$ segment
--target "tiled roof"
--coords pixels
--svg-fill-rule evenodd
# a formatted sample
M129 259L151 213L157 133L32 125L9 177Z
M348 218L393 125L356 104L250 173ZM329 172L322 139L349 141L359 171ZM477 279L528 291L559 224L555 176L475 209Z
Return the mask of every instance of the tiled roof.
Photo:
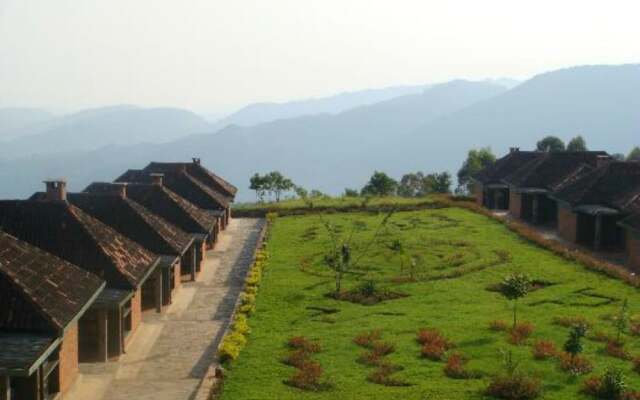
M589 170L596 167L600 156L607 156L607 152L546 152L542 156L534 158L504 178L503 182L518 188L529 188L542 189L551 191L558 190Z
M178 228L131 199L115 194L97 194L91 193L73 193L67 195L68 201L130 239L140 244L147 249L157 254L170 254L181 255L186 251L193 239L191 235Z
M631 213L640 212L640 162L611 162L598 168L571 184L553 194L555 198L575 206L586 205L600 205L614 208L620 211Z
M163 181L163 185L202 209L226 209L229 205L229 199L225 197L221 194L211 189L190 175L189 173L170 170L163 172L157 172L142 170L128 170L114 181L118 183L152 183L151 174L156 173L160 173L164 174Z
M485 185L492 184L498 184L502 183L502 179L524 165L528 162L545 154L538 151L521 151L513 151L498 160L492 165L479 172L474 178L477 181Z
M139 204L145 207L151 212L158 215L184 231L193 234L209 234L213 229L217 221L216 218L165 187L157 185L132 183L127 185L127 197L132 199Z
M0 201L0 228L24 241L28 242L95 274L107 281L108 286L113 288L134 289L140 285L155 266L158 257L154 254L78 208L66 202L58 202L30 200L24 201L14 200L12 201Z
M38 310L41 315L57 330L64 329L103 288L104 282L96 276L78 267L4 232L0 231L0 277L4 276L13 287ZM0 327L11 325L10 321L0 318Z
M183 163L176 162L175 163L152 162L143 169L148 172L162 172L162 173L174 171L174 172L182 170L183 168L192 176L213 190L219 192L224 196L232 200L235 196L238 189L233 185L200 164L199 162Z

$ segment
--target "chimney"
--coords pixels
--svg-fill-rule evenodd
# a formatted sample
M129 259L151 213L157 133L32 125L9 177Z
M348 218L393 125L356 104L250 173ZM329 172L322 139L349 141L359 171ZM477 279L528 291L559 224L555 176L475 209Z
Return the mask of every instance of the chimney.
M150 174L151 180L153 185L162 186L163 184L163 180L164 174L162 173L152 173Z
M613 159L608 155L598 155L596 159L596 168L599 168L609 163Z
M201 162L200 158L192 158L193 164L198 165L202 164L201 163Z
M66 181L62 179L56 179L54 180L48 180L44 181L46 188L46 201L66 201L67 198L66 193Z
M520 150L520 148L518 147L510 147L510 153L512 153L519 152Z

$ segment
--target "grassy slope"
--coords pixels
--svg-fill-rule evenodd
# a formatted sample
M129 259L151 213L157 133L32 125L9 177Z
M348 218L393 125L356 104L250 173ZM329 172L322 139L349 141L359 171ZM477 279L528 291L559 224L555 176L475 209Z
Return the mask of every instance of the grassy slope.
M368 206L391 205L411 205L425 202L430 198L382 197L371 197L367 201L365 197L325 197L321 198L311 199L316 207L334 207L338 209L357 206L360 206L365 200ZM284 200L278 203L273 202L267 203L241 203L233 205L234 209L241 210L268 210L273 211L294 209L307 208L306 202L301 199L297 198L296 199Z
M419 357L419 347L414 340L416 330L426 326L438 328L457 343L458 349L471 358L469 368L491 374L500 371L499 349L512 349L522 362L521 369L538 375L543 379L546 399L576 399L583 378L573 380L558 370L554 361L533 361L529 347L508 345L503 334L487 330L487 323L494 319L510 320L511 306L498 294L484 290L487 285L498 282L511 271L525 271L534 278L549 280L557 284L529 294L521 303L520 319L535 323L536 329L533 338L552 339L560 348L567 337L568 329L551 324L554 316L584 315L597 325L594 330L612 330L610 322L603 321L601 316L616 312L620 304L593 306L603 300L574 293L585 288L595 288L593 292L622 299L629 298L631 314L639 311L636 290L620 282L586 270L525 242L499 224L484 217L461 209L445 209L398 213L392 217L394 234L400 235L409 252L424 257L419 264L424 279L417 283L393 284L390 279L399 274L399 261L387 250L374 250L379 254L362 264L369 267L368 279L374 279L384 286L411 296L368 307L329 299L322 296L333 288L332 277L322 265L321 256L329 241L315 216L281 218L275 223L268 246L271 256L259 293L256 314L249 320L253 331L248 343L225 383L224 399L385 399L403 396L408 399L479 399L488 379L468 380L452 380L442 374L443 363L428 361ZM286 353L284 342L293 335L303 335L320 340L324 351L317 356L334 387L332 391L317 393L302 392L281 383L295 371L278 360ZM362 350L352 343L352 338L366 329L383 329L383 338L396 344L397 351L388 359L405 367L397 376L411 382L414 386L395 388L367 383L366 376L372 370L355 362ZM640 377L631 371L631 364L601 354L603 344L586 340L585 355L596 364L596 374L609 365L618 365L626 371L631 386L640 390ZM353 220L366 221L368 229L357 233L357 240L371 234L381 217L362 214L334 214L331 218L348 232ZM455 279L433 280L427 279L456 269L483 268ZM338 308L341 312L324 316L307 309L308 306ZM510 262L498 265L495 250L508 251L513 258ZM628 348L634 354L640 354L640 339L628 338ZM459 267L445 266L454 253L465 262ZM313 265L304 272L299 269L301 259L310 259ZM344 286L353 288L362 277L350 276ZM550 300L561 303L531 304L542 300ZM316 235L310 233L313 225L318 227Z

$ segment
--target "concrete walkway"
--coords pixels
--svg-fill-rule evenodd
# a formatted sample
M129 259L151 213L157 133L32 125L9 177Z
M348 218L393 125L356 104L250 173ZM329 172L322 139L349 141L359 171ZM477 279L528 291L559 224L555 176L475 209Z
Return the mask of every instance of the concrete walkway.
M144 313L143 323L135 334L128 351L118 362L102 364L81 364L81 377L64 400L206 400L206 390L198 391L214 359L215 352L227 325L243 283L246 272L250 264L263 221L256 219L233 219L227 229L221 235L215 250L208 252L206 264L196 282L185 283L179 290L173 304L162 314Z

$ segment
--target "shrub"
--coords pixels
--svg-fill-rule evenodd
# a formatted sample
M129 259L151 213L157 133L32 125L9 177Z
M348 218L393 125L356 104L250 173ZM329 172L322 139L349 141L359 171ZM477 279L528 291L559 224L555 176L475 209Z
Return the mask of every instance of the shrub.
M524 344L529 337L530 337L534 330L534 325L528 322L517 323L512 329L509 330L509 341L511 344L518 345Z
M294 387L304 390L310 390L314 391L319 390L323 387L320 382L323 372L323 370L319 363L315 361L306 361L301 365L287 383Z
M373 352L382 356L385 356L394 352L395 350L395 345L391 343L381 341L377 341L375 342L374 342L371 348Z
M298 349L291 352L283 359L283 363L290 366L297 368L301 368L305 362L310 361L310 357L309 353L302 349Z
M364 365L373 366L379 365L382 360L382 355L378 353L371 351L366 351L361 354L357 361Z
M434 361L438 361L442 359L446 351L452 348L453 344L447 339L436 329L424 328L418 331L416 340L422 345L421 353L423 357L427 358Z
M632 396L636 394L632 392L627 392L627 387L624 376L621 370L614 368L608 368L602 377L595 376L585 380L583 387L583 392L598 399L609 400L618 400L631 399L634 397L627 397L627 393Z
M391 375L398 371L402 369L402 367L393 365L389 363L381 363L372 373L367 376L367 380L370 382L386 386L409 386L410 384L402 380L392 377Z
M563 353L559 356L560 368L564 371L569 372L570 374L575 376L585 374L592 371L593 367L590 361L582 356L576 355L572 356L571 354L567 353Z
M514 374L494 377L485 391L485 394L495 398L509 400L527 400L537 398L541 392L541 385L539 380L522 374Z
M233 330L243 335L246 335L250 333L250 329L246 315L242 314L237 314L234 322L232 326Z
M580 316L562 316L553 318L553 323L557 325L569 328L576 326L581 326L590 327L590 323L584 317Z
M455 352L447 357L447 362L444 368L444 372L446 376L455 379L467 379L476 377L478 375L466 370L466 366L469 360L465 356L458 352Z
M558 351L555 346L553 342L546 340L539 340L534 343L532 349L532 353L534 358L538 360L544 360L550 358L556 357L558 355Z
M489 329L493 331L499 332L506 331L508 327L507 323L505 321L501 320L494 320L489 323Z
M421 355L426 358L433 361L439 361L443 359L444 355L447 350L443 343L439 342L429 343L424 345L421 350Z
M303 350L308 353L317 353L321 351L321 348L319 344L310 340L303 336L296 336L290 338L287 343L287 346L293 349Z
M223 363L236 360L239 355L241 348L246 344L246 340L243 335L237 332L232 331L225 336L218 350L218 356L219 360Z
M610 356L621 359L626 360L630 359L630 355L625 349L623 343L613 340L608 342L605 348L605 353Z
M590 339L597 342L607 342L607 343L615 339L610 335L603 331L597 331L590 335L589 338Z
M356 345L367 348L372 347L373 343L379 340L381 336L381 331L377 330L371 330L373 331L364 332L355 337L353 341Z

